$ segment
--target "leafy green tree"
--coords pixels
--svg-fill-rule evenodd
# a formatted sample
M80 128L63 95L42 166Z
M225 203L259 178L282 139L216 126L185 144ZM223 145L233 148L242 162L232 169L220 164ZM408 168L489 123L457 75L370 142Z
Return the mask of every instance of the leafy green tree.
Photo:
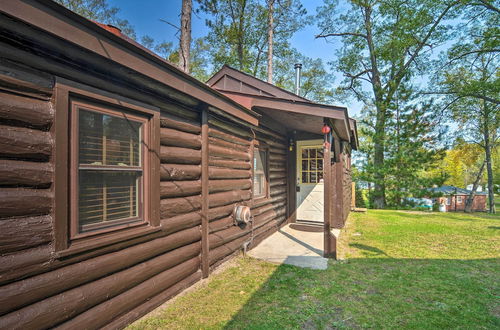
M406 89L406 81L394 97L394 102L389 109L394 115L387 120L385 131L386 137L391 143L386 145L384 168L376 168L373 159L373 130L376 113L372 107L364 108L364 119L362 123L362 130L363 138L359 141L364 145L361 149L365 157L365 162L363 168L364 181L373 181L374 175L380 171L384 174L387 199L387 206L397 207L401 206L401 202L407 197L420 197L426 194L428 188L436 184L442 183L442 177L438 172L430 176L427 170L434 167L437 162L444 157L444 151L441 142L441 137L444 132L440 129L438 124L439 116L435 111L429 111L433 106L432 102L420 104L416 102L418 96L413 93L412 87Z
M207 69L209 67L207 55L210 48L210 45L206 43L205 38L198 38L193 41L193 44L190 50L189 70L191 75L201 81L207 81L211 76ZM179 63L179 50L175 50L170 52L166 59L173 63Z
M216 70L225 64L229 65L262 79L266 78L267 64L269 13L270 6L264 1L254 0L198 0L201 7L197 10L205 13L209 16L206 22L209 32L206 40L211 46L209 54L211 64ZM307 12L298 0L282 0L273 2L273 58L280 58L290 47L288 40L297 31L305 25Z
M332 103L334 98L334 85L333 87L334 77L326 69L322 60L309 58L301 54L294 48L290 48L278 59L274 63L274 84L291 92L295 92L295 71L291 63L302 63L300 96L319 103Z
M140 42L143 46L153 51L158 55L166 59L170 59L169 58L172 54L174 52L173 47L173 43L171 42L166 42L158 43L151 37L147 35L141 37Z
M500 13L497 2L484 0L485 1L464 1L463 16L465 23L460 25L460 32L458 40L449 50L442 66L443 69L436 74L435 81L436 90L431 93L444 95L445 108L450 114L451 118L459 125L459 134L466 139L481 146L484 151L488 180L489 202L489 209L491 213L495 213L494 195L493 154L498 147L500 134Z
M323 32L316 37L331 38L340 38L342 45L337 53L337 58L334 62L334 68L345 76L340 90L374 108L374 124L371 131L373 143L373 179L375 184L374 203L377 208L382 208L386 205L385 159L387 143L386 126L394 115L394 104L397 93L401 88L403 82L427 72L428 64L433 49L447 41L449 37L447 21L457 16L454 9L460 5L460 1L408 0L358 0L340 5L337 0L327 0L318 10L318 24Z

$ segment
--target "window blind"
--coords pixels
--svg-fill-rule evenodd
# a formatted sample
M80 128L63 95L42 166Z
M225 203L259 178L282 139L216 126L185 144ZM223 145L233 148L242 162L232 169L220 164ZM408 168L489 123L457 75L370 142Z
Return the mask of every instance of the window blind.
M142 123L128 119L118 112L116 116L88 110L79 109L78 176L79 174L78 201L79 208L78 213L80 232L88 231L120 223L137 220L140 216L140 208L141 182L143 174L141 154L141 139Z

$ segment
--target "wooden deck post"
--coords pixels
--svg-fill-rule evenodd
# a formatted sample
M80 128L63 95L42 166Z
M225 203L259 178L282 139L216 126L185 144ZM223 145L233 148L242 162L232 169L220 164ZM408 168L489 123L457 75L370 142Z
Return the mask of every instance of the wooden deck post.
M332 172L333 174L332 184L333 194L333 213L331 226L337 229L341 229L343 226L343 200L344 202L343 195L343 156L339 147L339 152L338 157L335 162L333 166L334 168Z
M332 178L331 151L331 147L328 139L324 142L323 155L323 169L324 191L324 257L336 258L336 238L331 234L332 204L333 199L332 192L335 190L331 189L332 187Z
M209 207L209 155L208 147L209 149L208 136L208 110L205 106L202 111L202 124L201 137L202 141L201 156L201 199L202 203L201 214L202 223L201 224L201 242L202 246L201 251L201 266L203 279L209 276L209 221L208 217Z

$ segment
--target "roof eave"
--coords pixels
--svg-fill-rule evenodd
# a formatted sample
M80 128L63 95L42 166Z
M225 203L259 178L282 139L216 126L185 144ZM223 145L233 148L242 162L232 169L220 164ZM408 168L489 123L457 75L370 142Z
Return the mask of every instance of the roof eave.
M167 61L139 45L131 42L101 27L89 20L52 1L21 0L3 2L0 11L8 15L25 22L35 27L111 60L119 64L132 69L170 87L176 88L182 93L234 115L240 114L248 122L257 125L260 115L254 111L246 108L177 68ZM195 88L200 91L197 96L193 96L185 89L188 87ZM118 56L120 52L124 53L125 48L127 56ZM166 74L170 75L174 81L165 78ZM110 49L116 53L111 54ZM136 59L130 60L131 56Z

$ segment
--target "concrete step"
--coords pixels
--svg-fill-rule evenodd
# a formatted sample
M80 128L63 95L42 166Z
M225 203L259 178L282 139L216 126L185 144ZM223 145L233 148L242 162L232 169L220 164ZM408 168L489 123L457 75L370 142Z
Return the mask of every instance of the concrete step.
M323 232L324 228L324 227L322 222L310 221L302 220L298 220L294 223L290 223L290 228L301 231L310 232Z

